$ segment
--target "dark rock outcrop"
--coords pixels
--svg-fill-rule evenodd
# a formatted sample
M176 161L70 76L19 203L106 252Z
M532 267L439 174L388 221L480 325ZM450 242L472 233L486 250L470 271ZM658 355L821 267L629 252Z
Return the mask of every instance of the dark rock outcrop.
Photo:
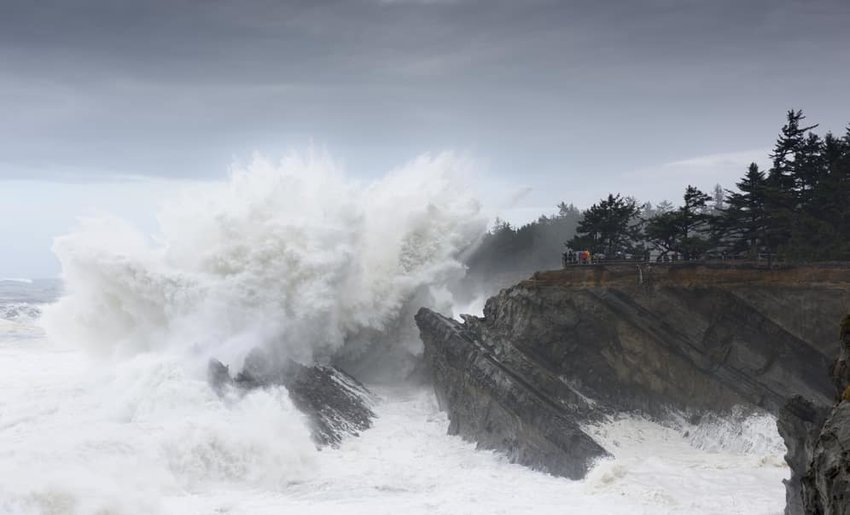
M286 387L294 406L309 417L313 439L317 444L336 446L347 436L356 436L362 431L369 428L375 415L371 410L372 398L370 393L361 383L338 368L323 365L305 366L288 359L280 366L260 352L253 352L246 360L244 367L235 377L231 377L228 367L216 360L209 361L208 379L212 387L221 394L228 385L245 390L277 385Z
M416 317L437 393L451 420L451 430L486 447L501 449L518 461L571 477L580 476L591 460L606 453L579 429L601 412L630 411L662 418L671 411L720 412L742 405L777 413L796 394L818 407L832 403L832 386L827 375L834 351L834 322L850 308L850 267L791 267L766 269L753 266L693 265L650 266L645 265L576 267L560 271L541 272L488 300L482 318L466 317L461 324L423 308ZM551 418L557 420L560 433L575 441L563 444L546 433ZM546 460L537 458L545 450Z
M850 313L843 318L840 327L841 349L832 368L832 379L836 394L836 398L840 400L845 397L850 397L850 391L847 389L850 388Z
M839 404L832 408L828 405L816 405L800 397L792 398L780 412L777 421L777 426L788 450L785 459L791 469L791 477L786 482L786 515L846 513L835 509L850 498L847 470L850 464L847 452L850 432L841 427L850 422L847 415L838 413L843 401L850 401L848 394L850 382L850 315L846 315L841 323L840 330L841 343L839 354L831 369L831 376L835 398Z
M819 434L829 413L829 407L821 405L816 405L800 396L794 396L780 411L777 418L777 428L787 447L785 459L791 470L790 478L783 481L786 487L786 503L785 514L790 515L800 515L805 513L801 489L801 482L813 455L814 447Z
M607 455L606 451L579 427L576 417L587 418L593 413L588 404L555 376L535 366L520 353L510 348L497 355L481 341L475 331L424 308L415 316L425 341L425 359L433 372L435 389L439 403L449 414L450 421L449 433L476 440L480 447L504 451L513 461L555 474L573 478L583 477L595 458ZM467 321L474 325L472 318Z
M850 401L841 401L830 413L818 437L812 452L812 459L808 470L802 480L802 496L805 513L815 515L850 515Z
M850 515L850 401L841 401L832 411L823 426L812 453L812 460L808 470L803 478L803 503L806 513L815 515Z

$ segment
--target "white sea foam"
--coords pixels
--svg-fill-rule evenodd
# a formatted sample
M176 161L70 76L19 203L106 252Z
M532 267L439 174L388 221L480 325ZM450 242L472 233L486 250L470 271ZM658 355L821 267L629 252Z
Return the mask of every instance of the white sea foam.
M257 392L243 399L215 397L205 383L186 374L180 360L144 353L108 369L79 351L59 348L43 340L12 344L0 339L0 479L0 514L208 514L257 515L287 513L312 514L544 514L573 513L638 514L780 514L784 504L783 478L788 474L772 444L762 448L705 450L680 428L663 427L643 419L621 418L596 427L592 432L615 456L599 462L584 481L571 481L535 472L446 433L448 421L428 389L377 389L375 426L336 449L315 450L285 395L278 391ZM776 443L776 431L765 425L764 438Z
M695 424L659 424L641 417L623 416L586 429L589 434L612 454L612 458L600 460L584 480L585 493L593 495L616 495L631 499L650 513L781 513L784 507L784 488L781 482L787 475L787 469L782 456L786 450L776 429L775 420L767 414L728 420L718 418ZM732 443L727 438L735 426L744 440L758 445L745 446Z
M230 488L256 488L279 492L289 484L309 478L317 455L301 415L293 408L285 390L258 390L244 397L218 398L204 381L190 376L181 362L166 355L140 354L113 367L105 367L75 350L59 349L45 341L10 342L0 340L0 363L8 369L1 379L0 424L0 513L69 514L110 513L123 514L174 513L166 507L169 496L191 496L223 484Z
M780 448L769 417L738 422L710 421L694 427L663 427L641 419L618 419L590 429L614 456L599 463L585 481L570 481L535 472L445 433L449 424L429 389L378 389L375 426L336 449L316 450L303 419L281 388L217 397L206 382L202 370L210 356L235 365L253 347L261 344L302 361L364 356L379 370L397 365L385 357L393 352L415 353L419 344L410 318L418 305L431 304L446 312L452 301L448 286L463 271L455 256L484 230L477 204L455 182L466 166L448 155L421 158L373 183L361 184L346 179L332 161L322 156L290 157L278 166L258 159L227 182L198 187L160 213L161 231L151 237L114 218L89 219L75 232L56 241L68 293L43 316L49 339L36 330L21 340L22 328L36 329L30 316L0 322L0 507L0 514L230 514L537 513L780 513L784 502ZM95 353L57 343L71 341ZM480 299L468 308L481 309Z

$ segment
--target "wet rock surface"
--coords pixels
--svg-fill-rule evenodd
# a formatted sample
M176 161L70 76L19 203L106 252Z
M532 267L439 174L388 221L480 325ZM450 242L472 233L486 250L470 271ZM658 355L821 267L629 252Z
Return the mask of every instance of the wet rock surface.
M790 477L783 481L786 488L786 503L785 514L790 515L799 515L805 513L802 496L801 485L802 480L812 459L815 444L830 410L828 406L816 405L800 396L795 396L781 409L777 419L777 428L787 447L785 459L791 470Z
M440 406L448 412L450 421L449 432L476 441L480 447L502 451L513 461L554 474L576 479L584 476L594 460L607 455L606 451L581 429L578 420L591 419L592 407L555 376L539 368L511 349L497 355L479 339L477 333L464 325L423 308L415 317L425 341L425 360L433 374L435 389Z
M850 514L850 366L850 313L840 323L840 351L830 371L837 403L832 407L812 406L810 402L803 410L795 409L802 405L799 400L793 398L780 414L777 424L788 449L786 459L792 470L791 478L786 484L788 502L785 511L787 515L810 514L819 515Z
M805 513L823 515L850 515L850 401L841 401L832 411L824 424L813 449L811 462L802 482L802 497Z
M232 378L229 368L216 360L209 361L208 379L212 387L220 393L229 386L244 390L274 386L282 386L286 388L295 407L305 414L310 421L312 437L317 444L335 446L348 436L355 436L370 427L375 416L371 408L373 396L361 383L338 368L323 365L305 366L288 359L280 365L256 352L248 356L242 370Z
M594 266L539 273L488 300L482 317L464 317L462 324L423 308L416 316L436 392L451 421L450 430L485 447L502 450L516 461L568 477L580 477L594 459L607 453L580 428L603 413L634 412L660 418L671 412L722 412L741 405L777 414L797 394L817 409L832 403L833 386L827 373L835 353L834 324L850 307L850 268L794 267L767 270L754 267L715 267L688 264L668 267L634 266ZM555 425L566 442L546 431Z

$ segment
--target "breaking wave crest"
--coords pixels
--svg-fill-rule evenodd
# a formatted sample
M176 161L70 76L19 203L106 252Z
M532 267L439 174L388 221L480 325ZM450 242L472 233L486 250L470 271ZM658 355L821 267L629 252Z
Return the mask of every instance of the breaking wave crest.
M321 463L304 415L295 409L284 387L218 394L206 382L206 364L213 357L238 370L247 354L262 345L269 355L310 363L346 359L351 366L366 361L398 372L421 350L412 315L422 304L449 311L449 285L464 274L459 254L477 240L487 226L476 202L459 183L468 165L450 155L423 156L371 183L350 180L328 157L307 152L273 164L259 158L232 173L228 181L196 185L160 210L158 233L149 236L124 221L109 216L82 220L77 230L56 240L53 248L62 265L64 291L57 303L46 306L38 322L49 339L10 340L0 350L20 374L4 374L0 386L16 418L1 424L0 476L12 479L0 486L0 513L211 513L195 504L251 495L234 491L257 491L259 496L274 496L314 477ZM22 308L9 305L9 316L19 317Z
M44 325L52 339L70 340L106 354L130 355L145 351L166 349L206 359L213 356L238 367L249 350L261 344L281 354L305 363L328 360L345 346L369 346L391 329L406 353L416 353L420 344L411 329L411 304L449 306L446 285L464 273L457 256L486 230L477 202L457 183L469 166L449 154L421 157L373 182L364 184L348 179L328 156L308 153L291 155L276 164L257 157L248 167L234 168L229 181L191 188L178 202L165 206L159 214L160 232L150 238L122 220L105 217L82 220L78 230L55 241L54 250L62 265L66 296L45 311Z

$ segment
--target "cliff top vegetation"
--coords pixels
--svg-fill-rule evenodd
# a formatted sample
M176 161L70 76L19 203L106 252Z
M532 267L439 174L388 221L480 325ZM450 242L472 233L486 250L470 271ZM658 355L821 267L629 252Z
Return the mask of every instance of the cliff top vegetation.
M755 163L751 163L733 189L725 189L718 184L709 194L692 185L686 187L679 207L666 201L653 205L619 193L611 193L584 211L564 202L559 204L557 213L517 228L499 219L467 260L471 275L484 277L497 273L558 268L565 246L574 250L586 250L609 259L675 255L681 259L732 258L753 260L765 257L775 260L803 262L832 261L850 261L850 125L841 137L828 132L822 136L816 133L817 124L808 125L802 110L789 110L770 156L772 166L764 171Z

